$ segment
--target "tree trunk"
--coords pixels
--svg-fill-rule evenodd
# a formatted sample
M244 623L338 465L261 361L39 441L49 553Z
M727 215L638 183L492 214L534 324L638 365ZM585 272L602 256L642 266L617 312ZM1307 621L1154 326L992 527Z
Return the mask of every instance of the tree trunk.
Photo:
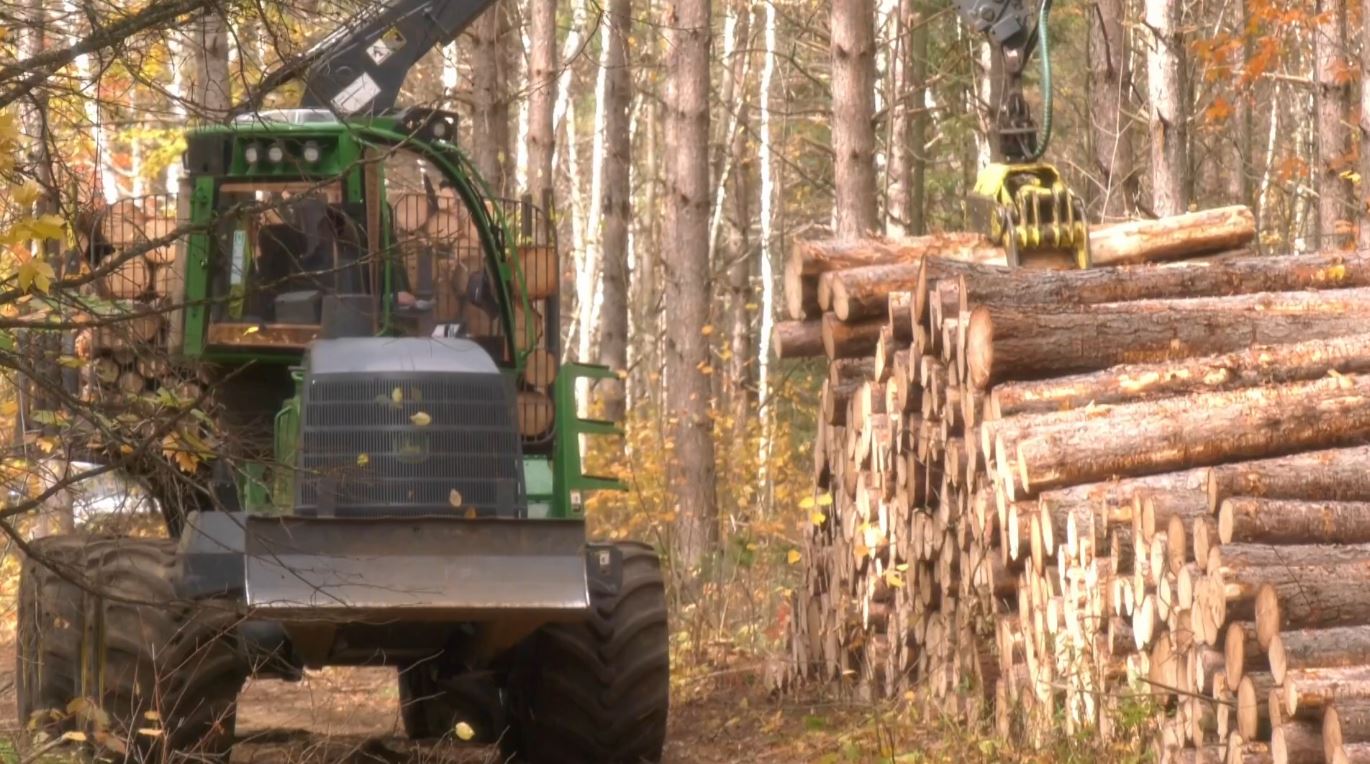
M554 187L554 166L555 137L553 119L558 87L557 34L556 20L558 0L530 0L530 37L528 128L528 167L526 173L529 192L538 205L549 199Z
M1177 0L1145 0L1145 24L1148 41L1148 83L1151 155L1152 211L1159 216L1179 215L1188 208L1187 105L1183 77L1183 60L1184 44L1180 21L1182 6Z
M1250 174L1253 167L1252 155L1253 115L1252 105L1254 88L1252 83L1240 78L1233 92L1234 105L1231 146L1228 154L1230 165L1228 169L1228 202L1235 204L1255 205ZM1247 0L1234 0L1231 25L1233 34L1240 42L1240 72L1243 78L1246 74L1245 69L1251 58L1252 36L1246 31L1250 20Z
M1349 448L1307 452L1284 457L1217 466L1210 471L1207 485L1208 503L1211 513L1218 513L1223 502L1230 497L1250 497L1331 501L1370 501L1370 445Z
M1345 377L1218 393L1111 408L1102 415L1034 430L1015 443L1003 444L1011 459L1016 452L1017 474L1010 476L1029 492L1095 481L1114 475L1139 475L1346 444L1370 434L1370 378Z
M1341 502L1239 497L1225 500L1221 505L1218 522L1219 537L1223 545L1234 542L1274 543L1370 543L1370 502Z
M1222 355L1185 359L1166 363L1122 365L1092 373L1032 381L1015 381L996 385L990 392L989 414L991 418L1054 412L1094 405L1119 404L1172 396L1251 387L1265 384L1316 379L1334 371L1341 373L1370 372L1370 333L1281 345L1258 346Z
M1361 180L1357 185L1359 192L1359 198L1356 207L1356 218L1358 222L1358 244L1361 249L1370 249L1370 87L1362 87L1360 97L1359 134L1359 172ZM1361 5L1361 82L1370 82L1370 44L1364 44L1370 37L1370 0L1362 0Z
M1318 194L1319 246L1337 248L1349 246L1353 222L1352 188L1349 180L1342 175L1351 168L1351 155L1347 125L1351 88L1345 53L1347 49L1346 20L1346 0L1318 0L1314 40L1317 116L1317 155L1314 183Z
M632 0L611 0L608 6L608 44L604 59L607 66L603 179L600 202L603 225L601 248L602 262L602 293L599 317L599 362L617 371L626 371L628 339L628 259L629 225L632 216L630 174L631 151L629 110L632 99L632 81L629 66L628 47L632 18ZM625 413L625 386L620 378L600 381L596 387L605 417L611 421L620 421Z
M875 54L873 0L846 0L831 4L832 96L833 102L832 141L835 158L835 190L836 232L839 238L856 238L870 235L879 230L876 199L874 114Z
M1132 215L1135 193L1135 182L1132 176L1134 160L1129 101L1128 96L1132 89L1129 45L1124 24L1124 4L1122 0L1096 0L1092 9L1086 11L1089 17L1090 101L1096 171L1099 181L1097 215L1104 220L1123 218Z
M668 485L678 503L677 548L681 570L693 577L717 543L717 514L712 420L710 415L709 344L704 328L709 319L710 286L708 229L710 196L708 143L709 137L711 9L708 0L674 0L667 5L669 59L667 67L666 129L666 218L664 231L665 301L668 322L666 359L667 401L675 419L670 436L673 447L668 453Z
M923 225L920 192L915 189L915 168L923 149L925 127L920 131L914 126L920 122L925 105L924 89L926 46L925 20L919 10L918 0L898 0L895 28L896 35L891 58L893 94L888 107L892 114L890 136L892 157L888 168L885 234L891 238L922 234ZM916 181L922 183L921 174Z
M228 23L225 17L216 9L210 9L195 21L197 39L191 44L191 53L194 57L189 93L192 117L208 122L216 122L224 120L232 103L229 57Z
M912 23L910 34L911 54L910 71L912 102L912 116L908 145L913 154L908 199L908 222L906 233L912 236L921 236L927 232L926 172L928 163L927 150L930 111L926 104L928 85L928 45L930 20L919 0L901 0L901 7L912 1L918 11Z
M507 164L511 155L511 142L509 128L509 81L506 52L509 26L507 2L497 2L486 9L472 24L469 32L472 105L471 154L477 170L496 195L503 197L507 195L509 187Z
M735 47L729 66L725 100L733 112L735 121L728 139L728 172L726 200L729 207L723 214L726 227L727 277L726 321L727 333L726 373L723 377L725 397L732 421L740 427L746 422L750 404L754 349L752 333L752 317L755 306L751 279L754 263L750 234L752 189L750 181L752 169L748 152L751 128L746 86L752 51L751 4L743 2L736 8Z
M1009 379L1032 379L1103 368L1125 362L1154 362L1228 352L1258 344L1278 344L1352 334L1363 328L1363 316L1370 312L1370 288L1320 292L1269 293L1184 300L1150 300L1082 306L975 307L970 316L965 351L970 380L979 390Z

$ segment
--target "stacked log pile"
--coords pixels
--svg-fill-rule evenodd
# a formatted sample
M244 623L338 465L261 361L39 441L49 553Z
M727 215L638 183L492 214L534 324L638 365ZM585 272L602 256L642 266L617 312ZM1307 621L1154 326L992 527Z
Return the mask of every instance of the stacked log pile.
M1370 253L1258 256L1239 251L1253 231L1211 244L1212 216L1250 221L1241 209L1128 225L1126 262L1145 262L1151 230L1160 230L1157 260L1197 256L1188 262L1061 271L1007 270L975 240L941 237L843 246L857 252L843 269L818 270L804 263L843 248L827 242L796 247L787 299L803 318L776 331L782 356L827 356L814 458L817 487L791 641L793 678L847 678L863 695L892 696L917 686L940 709L993 719L999 731L1039 741L1085 728L1107 737L1139 717L1149 718L1162 759L1188 761L1355 761L1370 754L1370 446ZM1203 215L1210 221L1187 250L1180 232ZM804 278L815 282L811 314Z

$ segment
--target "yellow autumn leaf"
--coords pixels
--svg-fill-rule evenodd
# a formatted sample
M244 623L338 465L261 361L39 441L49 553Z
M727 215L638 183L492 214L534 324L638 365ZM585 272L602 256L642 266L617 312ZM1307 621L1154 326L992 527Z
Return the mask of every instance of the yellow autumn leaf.
M454 732L457 738L463 741L469 741L473 739L475 735L474 729L465 721L460 721L455 725Z
M449 502L452 507L458 507L462 506L463 500L463 495L455 488L449 492Z
M476 519L478 516L477 510L473 507L467 507L464 514L465 519Z
M397 386L392 391L391 396L391 400L396 403L399 403L403 401L403 393L401 388Z
M62 738L64 741L75 742L85 742L87 739L85 733L77 730L71 730L63 733Z
M145 727L137 729L137 734L149 737L160 737L163 733L162 729L156 728Z
M831 493L824 493L818 497L817 502L818 506L823 507L831 506L833 503L833 497Z
M21 291L27 292L33 289L45 294L49 291L54 274L53 268L50 264L37 259L31 259L19 266L18 273L18 282Z
M811 509L815 507L816 501L813 496L806 496L801 500L799 505L801 509Z
M413 414L410 418L414 425L422 427L431 424L431 418L427 413L420 411Z
M356 462L358 467L366 467L369 463L369 455L365 453L362 453L358 455Z
M143 713L144 718L150 721L161 721L160 713L155 710L149 710Z
M893 570L888 570L885 574L886 583L893 588L902 588L904 585L904 581L901 575L897 572Z
M822 525L826 521L827 517L824 513L815 511L811 514L810 519L813 525Z
M255 325L246 328L243 332L244 335L248 335L256 333L260 331L260 327Z
M794 565L800 562L802 555L797 549L791 549L787 554L787 563L790 565Z

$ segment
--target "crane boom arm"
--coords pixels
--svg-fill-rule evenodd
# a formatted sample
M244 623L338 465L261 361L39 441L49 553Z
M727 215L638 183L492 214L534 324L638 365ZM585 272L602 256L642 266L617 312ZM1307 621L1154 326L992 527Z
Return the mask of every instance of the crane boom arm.
M258 108L263 97L289 81L298 80L304 84L300 107L328 109L345 116L377 114L393 107L408 73L427 52L454 39L496 0L388 0L374 4L316 43L308 52L281 65L263 79L253 96L235 110L235 115Z

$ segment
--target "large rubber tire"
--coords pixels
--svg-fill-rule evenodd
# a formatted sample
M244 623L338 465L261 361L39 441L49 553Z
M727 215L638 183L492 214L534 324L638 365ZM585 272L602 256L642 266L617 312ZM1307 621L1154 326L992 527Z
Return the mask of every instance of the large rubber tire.
M429 739L453 735L458 723L465 722L473 732L472 742L489 744L498 740L506 726L506 714L498 680L489 674L469 674L446 678L435 660L429 660L401 669L398 676L402 721L405 733L411 739Z
M50 568L54 565L73 577L81 572L88 538L79 536L51 536L31 542L32 555L25 559L21 567L17 615L16 696L18 721L55 737L73 727L67 713L69 702L79 696L82 636L82 589Z
M665 592L659 561L649 546L622 542L623 573L621 586L616 594L599 585L592 589L592 613L583 623L546 625L532 636L512 668L510 678L512 728L501 741L505 754L530 762L654 762L660 759L664 744L669 703L669 638Z
M226 608L177 601L173 587L176 558L175 540L109 539L92 543L88 560L93 579L100 582L102 597L87 611L99 614L98 638L92 648L93 665L101 667L99 707L109 715L110 734L130 747L130 757L157 760L189 753L199 758L224 757L232 746L237 697L249 670L232 632L237 617ZM159 733L138 732L152 728Z

